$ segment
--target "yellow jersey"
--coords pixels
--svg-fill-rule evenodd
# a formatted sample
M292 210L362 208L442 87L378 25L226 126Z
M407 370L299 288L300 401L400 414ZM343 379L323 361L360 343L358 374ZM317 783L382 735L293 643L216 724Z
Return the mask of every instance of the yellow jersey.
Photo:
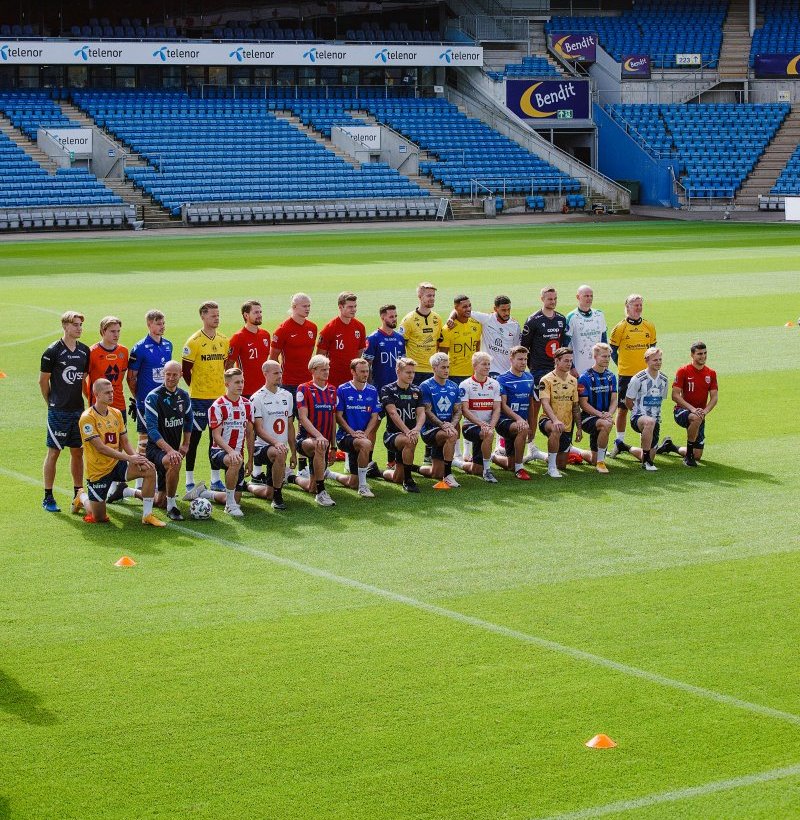
M121 438L126 431L124 419L121 412L113 407L109 407L107 415L100 415L92 404L80 417L79 426L82 440L86 473L88 481L97 481L110 473L115 467L119 460L100 453L89 442L98 437L102 443L113 449L122 451Z
M426 316L421 315L416 309L405 316L400 325L400 330L404 337L406 345L406 355L416 362L418 370L424 372L432 372L429 361L430 357L437 352L442 330L442 319L436 312L432 311Z
M447 348L450 364L450 376L465 378L471 376L473 372L471 360L472 355L479 350L482 333L482 325L476 319L470 318L464 323L455 320L452 330L445 325L442 330L441 341L441 348Z
M656 330L652 323L643 319L636 324L624 319L613 328L609 342L612 346L617 348L618 364L618 375L629 377L635 375L646 367L644 355L647 349L656 345Z
M571 429L574 421L573 408L578 405L579 400L577 379L568 373L566 379L561 379L555 372L551 371L541 378L538 389L540 401L543 397L547 398L557 419L564 423L567 430Z
M225 393L224 374L224 365L229 349L229 338L218 332L213 339L206 335L201 329L194 333L187 341L182 353L182 360L193 363L189 396L194 399L214 400Z

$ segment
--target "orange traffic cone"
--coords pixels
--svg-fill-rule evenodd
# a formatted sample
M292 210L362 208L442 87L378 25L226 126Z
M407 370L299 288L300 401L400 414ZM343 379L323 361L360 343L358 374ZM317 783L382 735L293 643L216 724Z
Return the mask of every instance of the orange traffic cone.
M432 488L435 490L450 490L451 488L449 484L443 480L434 484Z
M4 372L0 371L0 379L6 378L7 376Z
M603 749L614 748L618 744L605 734L598 734L584 744L586 747L598 749Z
M785 325L785 327L793 327L795 323L791 321L788 321ZM0 376L0 377L4 377L2 376Z
M114 565L118 567L131 567L136 566L136 562L131 558L127 556L122 556Z

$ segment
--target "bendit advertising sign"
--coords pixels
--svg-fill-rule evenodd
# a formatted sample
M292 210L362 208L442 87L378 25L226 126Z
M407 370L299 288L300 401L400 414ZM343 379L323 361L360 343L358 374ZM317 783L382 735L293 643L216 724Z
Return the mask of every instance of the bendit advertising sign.
M5 41L0 40L0 65L42 64L115 65L242 65L397 66L481 66L483 62L483 48L477 46L411 45L322 45L271 43L148 42L104 41Z
M549 120L565 119L588 120L591 113L589 80L550 80L542 81L520 80L506 80L506 107L521 118L542 122Z
M550 35L551 49L563 59L576 62L592 63L596 61L596 50L598 42L598 36L594 33L578 33L552 32Z
M624 55L621 64L621 77L624 79L649 79L651 75L651 61L649 55Z
M799 76L798 65L800 62L800 54L759 54L754 57L754 70L756 77L763 78L768 78L791 77L795 78Z

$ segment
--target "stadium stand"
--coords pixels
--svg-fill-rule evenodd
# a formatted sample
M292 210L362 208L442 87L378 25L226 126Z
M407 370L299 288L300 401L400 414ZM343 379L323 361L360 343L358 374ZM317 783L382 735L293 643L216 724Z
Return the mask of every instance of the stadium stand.
M555 77L559 78L563 75L552 66L546 57L534 55L525 57L518 63L507 63L503 71L486 71L487 76L496 82L500 82L504 79Z
M703 65L710 68L717 67L722 39L722 28L728 5L727 0L643 0L617 16L555 16L544 26L547 32L597 32L600 43L616 61L620 62L625 54L650 54L654 66L660 68L679 68L674 55L685 53L701 53Z
M798 146L781 172L770 192L771 195L800 195L800 146Z
M253 99L192 99L186 93L130 92L74 92L73 101L120 140L149 161L148 167L130 167L125 171L129 179L177 217L185 203L292 200L373 199L426 197L430 194L384 163L369 163L357 168L273 113L285 106L285 102Z
M790 110L789 104L711 104L689 105L665 104L635 105L626 104L610 106L609 112L645 150L655 157L676 160L681 182L690 198L732 198L754 167Z
M24 91L0 91L0 111L7 117L15 127L23 131L32 141L36 141L36 133L39 128L78 128L79 124L71 122L63 113L59 106L51 98L51 92L47 90L28 90Z
M800 0L758 0L758 11L763 17L763 25L754 31L749 58L749 63L752 68L756 54L778 53L789 54L795 54L800 52Z

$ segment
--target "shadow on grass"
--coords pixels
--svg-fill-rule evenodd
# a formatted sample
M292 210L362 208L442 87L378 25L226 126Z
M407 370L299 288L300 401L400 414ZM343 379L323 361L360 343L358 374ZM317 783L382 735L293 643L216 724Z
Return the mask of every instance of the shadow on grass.
M12 816L10 804L7 798L1 795L0 796L0 820L9 820Z
M0 707L4 711L19 718L30 725L45 726L56 724L57 720L54 714L40 705L40 696L24 688L15 680L0 669ZM0 796L0 818L4 816L2 812L3 808L3 798Z

